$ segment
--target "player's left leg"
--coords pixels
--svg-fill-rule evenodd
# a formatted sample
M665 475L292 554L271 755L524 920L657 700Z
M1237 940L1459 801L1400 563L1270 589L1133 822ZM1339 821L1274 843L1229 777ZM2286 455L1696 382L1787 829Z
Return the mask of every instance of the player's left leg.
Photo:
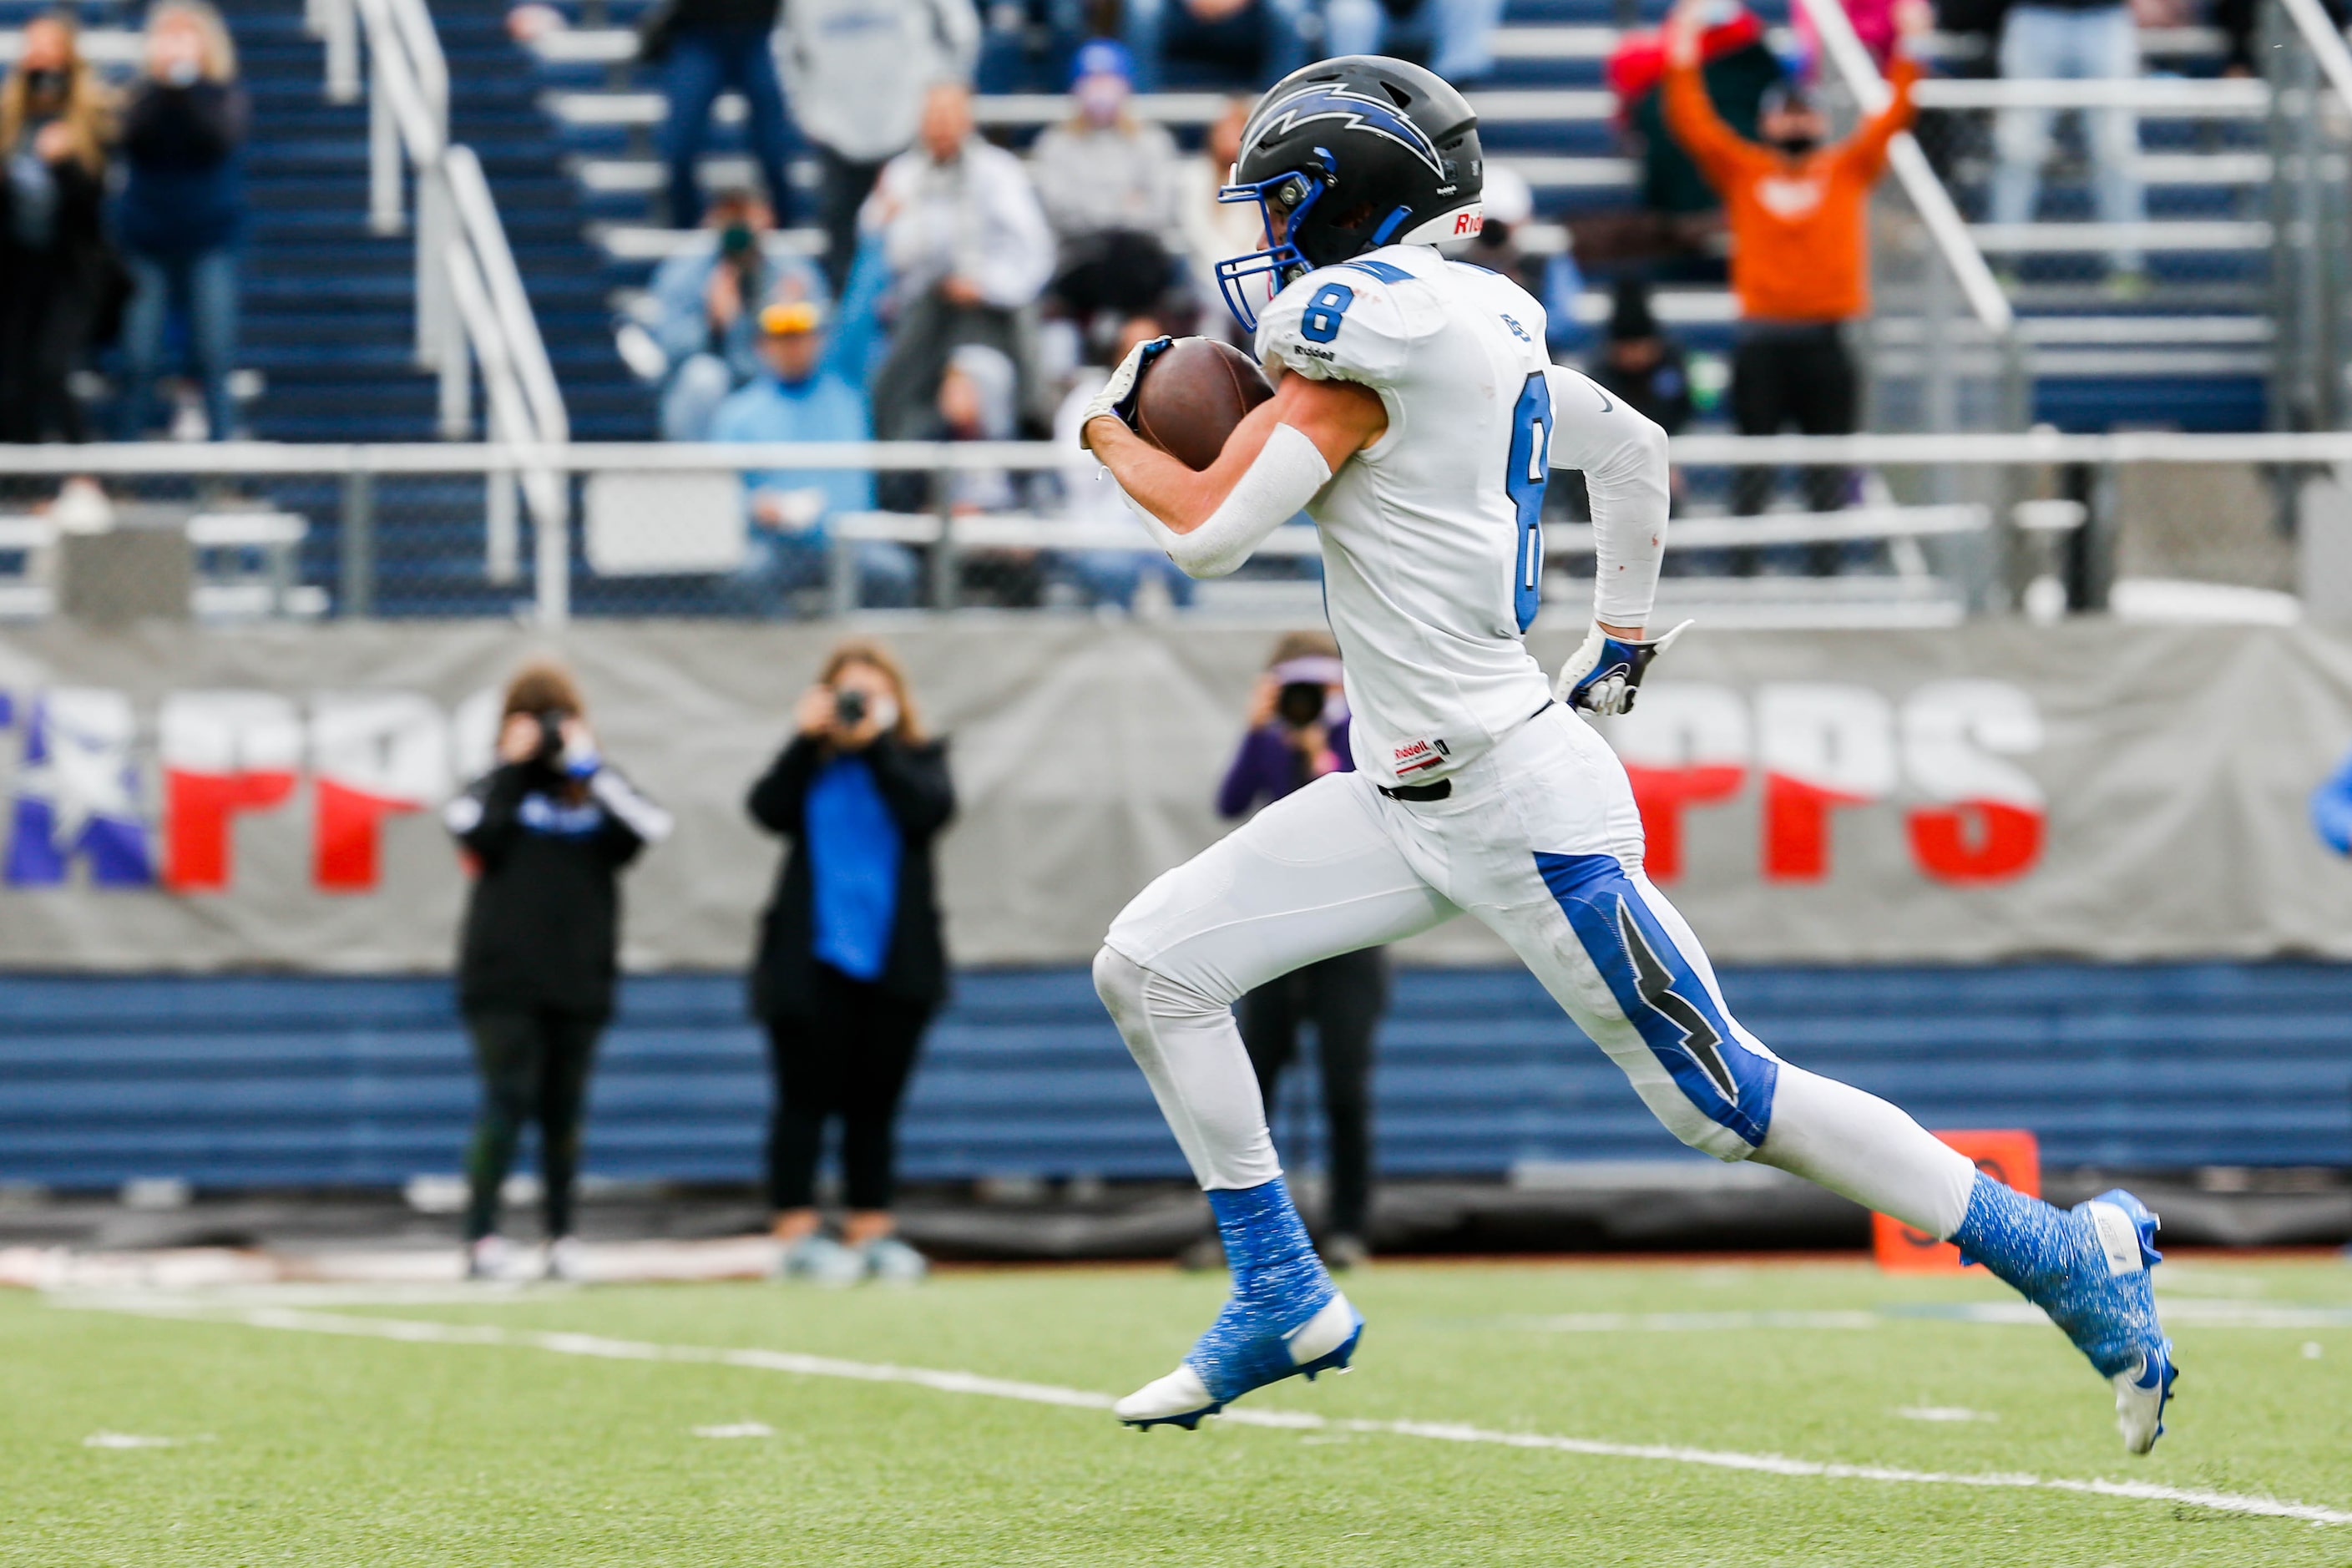
M1452 872L1442 884L1448 895L1502 935L1586 1033L1619 1064L1655 1115L1684 1142L1729 1162L1752 1158L1794 1173L1940 1238L1949 1239L2046 1310L2114 1386L2126 1445L2143 1452L2157 1437L2173 1373L2149 1289L2154 1220L2133 1196L2118 1191L2064 1213L1990 1180L1888 1101L1781 1061L1734 1018L1691 928L1639 870L1640 829L1622 769L1601 739L1580 720L1553 709L1479 764L1450 806L1463 814L1450 830L1442 807L1415 809L1415 832L1443 844Z
M1379 822L1381 800L1359 774L1331 773L1276 804L1223 840L1152 883L1116 921L1094 965L1097 990L1146 1077L1214 1213L1234 1286L1224 1310L1175 1371L1118 1402L1115 1413L1134 1426L1176 1423L1189 1427L1248 1390L1296 1374L1347 1365L1362 1322L1328 1277L1283 1184L1254 1071L1231 1009L1241 994L1307 963L1423 931L1456 912L1407 863Z

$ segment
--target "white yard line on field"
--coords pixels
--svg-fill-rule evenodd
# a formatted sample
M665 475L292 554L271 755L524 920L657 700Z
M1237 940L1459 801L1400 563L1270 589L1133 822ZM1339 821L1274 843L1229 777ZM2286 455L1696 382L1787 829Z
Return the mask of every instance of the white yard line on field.
M272 1308L216 1312L201 1301L113 1298L98 1310L234 1323L263 1329L383 1339L413 1343L505 1346L606 1359L715 1364L872 1383L909 1384L943 1392L1106 1411L1114 1401L1106 1394L954 1371L866 1363L773 1350L653 1343L561 1331L535 1331ZM2320 1525L2352 1525L2352 1511L2250 1495L2129 1481L2048 1478L2021 1473L1970 1474L1916 1470L1665 1445L1628 1444L1429 1422L1334 1419L1302 1412L1233 1408L1220 1418L1233 1425L1328 1433L1380 1434L1601 1458L1650 1461L1797 1478L2004 1489L2036 1489L2183 1505L2241 1515L2287 1519Z

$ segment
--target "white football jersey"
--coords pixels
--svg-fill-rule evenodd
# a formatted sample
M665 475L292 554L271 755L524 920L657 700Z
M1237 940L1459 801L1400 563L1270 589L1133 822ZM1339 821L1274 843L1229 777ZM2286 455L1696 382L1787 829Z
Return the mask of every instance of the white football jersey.
M1549 363L1543 306L1508 279L1417 246L1391 246L1295 279L1265 309L1256 340L1261 361L1312 378L1353 380L1379 393L1388 415L1385 434L1346 461L1307 510L1321 531L1328 619L1342 650L1355 765L1383 784L1429 783L1476 757L1550 701L1549 684L1522 640L1538 610L1542 574L1541 506L1551 458L1582 452L1591 440L1558 441L1559 422L1623 424L1630 415L1584 377Z

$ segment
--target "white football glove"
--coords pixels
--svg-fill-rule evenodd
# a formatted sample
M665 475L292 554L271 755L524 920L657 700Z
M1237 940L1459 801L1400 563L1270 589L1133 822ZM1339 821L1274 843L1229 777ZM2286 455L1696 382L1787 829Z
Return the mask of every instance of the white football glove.
M1164 335L1136 344L1112 372L1104 386L1086 406L1079 420L1079 444L1083 449L1092 450L1087 431L1093 420L1105 416L1116 417L1133 429L1136 393L1145 366L1176 342L1171 336Z
M1560 701L1581 710L1608 716L1632 710L1643 676L1650 663L1671 646L1694 622L1686 619L1658 638L1633 641L1606 635L1596 623L1573 656L1561 667L1555 682L1555 695Z

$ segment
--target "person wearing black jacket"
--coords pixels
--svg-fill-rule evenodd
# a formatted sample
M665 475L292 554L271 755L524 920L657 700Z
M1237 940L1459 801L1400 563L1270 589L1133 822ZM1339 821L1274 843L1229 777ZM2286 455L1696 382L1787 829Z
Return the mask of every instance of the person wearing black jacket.
M507 687L498 742L498 765L449 805L444 816L476 873L460 941L457 991L485 1092L467 1158L467 1264L469 1277L496 1277L503 1268L508 1247L498 1233L499 1194L525 1122L538 1121L548 1243L546 1274L572 1278L578 1271L572 1215L583 1100L597 1039L613 1011L620 921L619 873L646 846L667 836L671 819L601 759L574 681L558 664L527 665Z
M0 444L38 442L53 432L74 443L87 437L82 412L68 388L70 375L103 327L110 301L119 302L119 267L101 228L107 147L112 132L108 94L79 51L77 27L66 13L38 16L25 26L16 68L0 86Z
M866 1276L906 1283L922 1276L925 1260L892 1233L896 1113L927 1024L948 993L948 968L934 888L933 845L956 806L943 742L924 737L897 660L878 644L854 640L836 648L795 710L797 731L750 793L747 809L756 824L791 841L763 920L750 984L750 1010L767 1027L777 1094L768 1151L768 1180L782 1277L843 1284ZM825 1122L840 1118L847 1219L840 1242L824 1235L814 1199L814 1175Z
M234 432L235 412L228 387L235 354L238 243L247 216L239 155L249 121L249 99L236 81L233 45L217 12L203 0L162 0L150 13L146 31L147 79L126 111L121 143L129 177L118 211L118 230L135 286L124 324L125 388L118 407L118 436L137 440L148 432L152 390L170 315L176 310L184 321L191 357L203 388L209 438L226 441Z

